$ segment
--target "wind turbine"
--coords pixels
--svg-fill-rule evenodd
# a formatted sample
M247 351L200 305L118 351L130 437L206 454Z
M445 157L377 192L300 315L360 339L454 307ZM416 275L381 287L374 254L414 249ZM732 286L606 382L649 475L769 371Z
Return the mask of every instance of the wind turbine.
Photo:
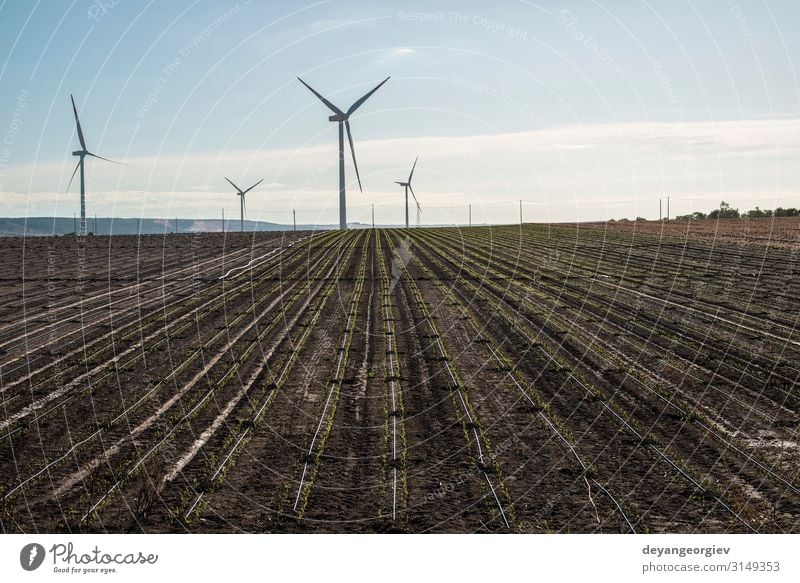
M405 188L405 227L408 228L409 224L408 197L409 190L410 190L417 207L417 223L419 227L419 219L421 208L418 201L415 196L411 183L415 167L418 160L417 156L413 165L407 182L394 181Z
M334 105L306 83L298 77L299 81L304 85L330 109L335 114L329 117L329 121L338 123L339 135L339 181L340 207L339 211L340 217L340 229L347 229L346 210L345 178L344 155L344 131L346 130L360 191L363 192L357 165L349 121L349 117L374 93L391 77L388 77L374 88L351 105L345 113Z
M85 176L84 165L85 157L89 156L113 163L122 165L121 163L97 155L87 150L73 95L70 95L76 124L79 141L81 146L81 150L73 151L72 155L80 158L71 176L67 189L68 191L77 171L80 167L80 180L81 184L80 199L80 208L81 212L80 227L80 232L75 234L86 236L85 190Z
M237 194L240 198L240 227L242 232L244 232L244 225L243 223L245 211L246 210L245 197L246 193L254 188L264 180L262 179L250 187L243 191L235 184L229 179L226 177L224 178L237 190Z

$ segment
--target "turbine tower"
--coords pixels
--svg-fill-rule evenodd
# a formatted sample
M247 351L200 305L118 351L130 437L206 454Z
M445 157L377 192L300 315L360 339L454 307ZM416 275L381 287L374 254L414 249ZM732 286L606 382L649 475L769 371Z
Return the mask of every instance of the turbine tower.
M413 165L409 176L407 182L394 181L405 188L405 227L408 228L409 224L408 194L410 190L417 207L417 222L419 226L419 219L421 208L412 188L411 183L415 167L418 160L417 156Z
M240 230L244 233L244 226L243 222L246 209L245 197L246 193L250 191L263 181L263 178L254 184L250 187L243 191L235 184L229 179L226 176L225 179L237 190L237 194L240 198Z
M89 156L117 164L121 163L99 156L87 150L75 103L74 96L70 95L81 149L72 152L72 156L78 156L79 160L71 176L67 189L69 189L77 171L80 167L80 209L81 213L79 231L76 235L85 236L87 232L86 227L85 188L85 176L84 165L85 157Z
M390 78L388 77L374 88L351 105L345 113L334 105L306 83L298 77L299 81L305 86L335 114L329 117L329 121L338 123L339 137L339 201L340 229L347 229L346 210L345 177L344 157L344 131L346 130L360 191L363 192L357 165L349 121L349 117L374 93Z

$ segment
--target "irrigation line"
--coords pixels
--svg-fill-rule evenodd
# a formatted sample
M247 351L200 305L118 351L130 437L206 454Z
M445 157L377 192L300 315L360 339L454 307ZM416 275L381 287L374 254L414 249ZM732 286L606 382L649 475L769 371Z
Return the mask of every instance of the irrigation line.
M169 321L165 327L156 330L133 344L116 356L72 379L59 391L49 392L33 410L39 409L70 389L74 385L98 371L113 365L117 368L119 359L143 346L149 341L160 336L165 336L166 331L180 322L197 314L202 310L210 311L230 300L227 296L220 297L216 296L180 316ZM174 310L163 314L159 312L147 318L149 322L145 325L141 316L123 325L123 328L133 328L119 340L123 340L136 335L141 336L142 331L154 324L158 327L170 315L180 310L181 298L169 305ZM28 380L76 354L85 353L87 345L85 344L21 378L4 385L0 392L4 392ZM109 338L113 339L115 334L119 334L120 329L112 330L90 341L89 345L94 346ZM163 298L160 296L137 306L138 310L160 302ZM248 283L235 287L230 293L243 293L247 291ZM266 273L261 276L259 281L265 281L269 274L281 266L276 264ZM49 378L31 387L31 392L42 386L51 383ZM96 355L114 347L113 342L96 351ZM143 352L126 362L124 367L143 357ZM82 362L68 366L67 370L83 368ZM0 423L0 428L4 428L15 419L9 418ZM15 414L17 419L28 415L24 411ZM34 407L34 403L28 407Z
M584 477L588 482L586 475L588 468L569 440L563 435L522 386L513 373L516 364L509 369L505 364L509 360L504 353L505 361L497 352L493 346L487 345L489 352L500 367L506 370L506 375L513 383L522 395L537 412L539 416L570 451L583 471ZM599 489L605 493L616 507L624 520L630 528L631 532L635 534L636 530L619 503L610 491L599 483L596 479L592 478L592 482L598 485ZM483 333L477 326L472 315L467 315L470 326L479 336ZM420 261L416 262L426 274L430 277L433 273ZM449 289L443 289L443 293L450 296L453 300L458 301L453 290ZM445 268L438 260L430 256L427 258L444 270ZM591 502L591 489L590 495Z
M157 443L152 446L126 473L125 478L118 480L110 490L96 502L88 512L82 517L81 522L87 519L101 503L105 501L124 481L135 473L167 440L177 429L197 412L208 399L212 397L219 387L215 385L207 392L199 402L194 405L190 411L186 413L176 422L170 428ZM172 405L175 401L175 396L181 396L202 377L215 365L218 360L228 352L228 346L216 355L206 367L192 379L189 385L185 385L168 403ZM286 296L282 295L273 302L268 309L262 312L262 316ZM250 324L230 344L239 340L254 324ZM134 431L142 428L139 432L143 431L151 426L146 421L139 425ZM273 342L273 346L281 342L285 336L288 328L284 328L284 334L279 336L278 342ZM274 324L285 315L282 311L268 329L272 329ZM121 440L115 447L126 441L127 437ZM104 452L103 458L111 457ZM158 417L164 414L157 412ZM290 290L285 293L288 294Z
M478 426L471 415L470 408L466 403L461 385L450 364L450 359L441 342L440 336L434 322L431 318L419 289L412 278L403 279L410 287L417 303L418 308L427 324L439 352L440 359L444 364L451 381L451 390L456 392L473 434L478 456L481 472L491 492L506 528L510 527L506 512L494 486L486 470L480 437L477 430Z
M97 467L103 461L118 453L125 442L133 439L139 434L145 431L197 383L228 351L230 347L256 325L264 315L281 302L296 288L302 284L299 280L279 295L262 311L261 315L257 317L233 338L229 340L228 344L220 351L185 385L159 408L157 412L141 423L128 435L122 438L112 447L104 451L100 457L96 458L81 470L63 482L56 491L56 496L70 488L83 477L87 467ZM213 386L197 404L171 427L164 437L143 456L126 472L126 477L117 481L92 507L82 518L81 522L85 520L129 477L153 454L180 425L194 414L214 393L219 387ZM284 316L284 310L273 319L270 324L250 346L255 345L267 331L272 330ZM185 368L183 365L171 373L168 378ZM114 422L127 415L127 411L116 417ZM145 400L146 396L134 403L133 408ZM219 331L215 338L219 337L230 330ZM324 253L317 263L321 263L325 257ZM245 311L240 318L250 313ZM300 296L296 291L293 298ZM157 387L153 388L149 394L153 393Z
M600 404L627 429L639 439L641 445L650 448L669 465L698 489L702 493L710 496L749 530L754 533L759 532L722 500L719 496L705 488L681 468L654 443L650 440L646 439L607 403L604 398L600 398ZM550 355L542 346L528 335L526 331L522 329L518 323L510 319L503 310L497 310L510 323L512 328L522 335L530 345L535 346L547 360L547 364L556 363L554 355ZM595 395L595 392L578 379L572 372L567 370L566 375L590 395ZM518 317L529 326L534 326L523 313L517 312ZM587 345L587 349L592 350Z
M331 278L327 289L322 294L313 310L311 319L298 340L294 343L290 357L284 364L279 375L275 379L273 388L270 393L253 416L251 422L239 436L231 448L217 467L210 479L211 484L216 482L245 439L255 430L257 424L279 389L283 386L287 375L295 366L299 352L305 345L321 316L322 312L339 277ZM201 491L185 513L183 518L188 519L204 498L207 491ZM340 262L339 270L347 263L352 252L352 247L346 262ZM328 279L330 273L324 279Z
M697 308L625 287L621 284L610 281L595 280L595 283L616 289L616 292L629 293L675 307L700 314L735 327L744 329L759 335L764 335L788 344L800 346L800 342L767 331L763 328L758 329L718 315L707 310ZM744 312L738 312L741 319L747 319L764 322L771 326L785 329L791 333L796 331L785 324L771 320L767 320ZM618 272L605 272L601 273L596 269L591 269L585 266L570 264L571 269L579 269L586 272L607 276L618 275ZM709 308L715 308L718 312L721 307L709 303ZM732 310L734 308L724 308Z
M727 439L717 430L711 428L702 423L697 419L694 421L701 427L713 435L727 447L732 449L743 456L749 461L773 477L786 485L795 493L800 493L799 489L787 479L766 466L745 452ZM671 400L666 398L657 391L636 377L626 373L626 377L633 381L680 413L685 416L688 412ZM577 338L574 340L579 343L585 350L594 354L599 358L603 359L604 357L588 344ZM637 368L642 369L645 374L649 374L647 370L643 368L635 362L632 364ZM617 356L624 361L629 362L623 355ZM611 323L616 327L622 329L619 325ZM728 380L733 384L739 386L734 381ZM505 293L510 293L510 290L505 290ZM619 351L612 348L615 352L619 353ZM718 375L724 378L726 378L722 375Z
M231 299L224 297L219 298L215 297L184 314L170 321L165 327L161 327L127 348L113 359L109 360L74 378L60 388L49 393L13 414L0 421L0 429L4 429L15 422L26 417L32 413L41 409L51 402L66 394L79 385L83 379L89 379L99 371L114 365L115 370L89 382L87 387L79 392L79 395L87 391L94 392L97 384L109 376L115 374L119 367L119 359L141 348L149 341L160 336L164 338L155 345L159 344L166 338L167 330L182 321L197 315L201 310L205 310L205 315ZM137 402L138 404L151 395L160 386L172 376L183 369L182 365L156 386ZM36 419L44 416L75 398L74 394L57 403ZM120 366L126 367L144 357L146 352L140 351ZM196 319L188 321L173 332L178 332L195 323ZM269 274L280 266L276 265L270 268L265 274L261 276L260 281L265 281ZM247 292L248 284L242 284L237 288L240 293ZM115 332L113 331L91 342L96 344ZM157 325L161 323L161 315L157 315L151 322ZM189 358L193 360L198 354L202 354L202 348L193 353ZM132 330L126 337L140 332L141 328L137 330ZM43 381L30 390L32 390L49 382ZM80 368L78 364L69 368ZM22 382L27 379L21 379L15 383ZM38 374L42 371L36 371L31 374ZM244 313L237 320L244 318ZM118 421L118 416L112 423ZM302 268L299 265L296 271ZM44 369L51 367L52 363ZM79 348L75 352L83 350Z
M63 305L54 307L47 315L51 316L74 307L85 307L86 304L107 299L111 296L132 290L139 289L153 281L164 280L168 277L173 277L188 270L195 270L199 267L218 261L224 257L215 256L199 263L190 265L176 270L168 274L163 274L155 280L145 280L112 290L100 292L92 296ZM43 333L49 328L63 323L63 319L58 322L47 324L33 331L25 333L14 338L0 342L0 348L18 340L27 338L33 334ZM125 297L100 305L83 312L84 314L107 309L119 303L129 301L130 297ZM18 327L17 323L11 323L0 326L0 332L12 327ZM234 256L245 253L249 249L245 248L231 253ZM147 290L148 293L161 291L163 287ZM194 278L192 274L180 281ZM19 357L10 362L24 357ZM176 264L180 265L177 260Z
M87 328L101 325L107 320L115 317L110 312L112 307L121 303L126 304L130 303L130 297L125 297L84 310L86 304L106 299L123 291L136 290L137 304L124 311L120 318L132 316L132 320L122 325L123 329L142 325L141 309L160 305L166 296L164 286L146 290L141 290L149 281L140 282L114 290L101 292L91 297L49 311L50 317L71 307L81 306L81 318L98 311L109 311L108 315L103 315L89 323L82 323L80 327L59 336L59 342L63 343L65 338L78 334L84 335ZM66 353L35 371L28 370L27 375L3 386L0 391L3 392L77 354L85 353L86 343L82 342L81 346ZM0 348L23 338L26 344L32 335L42 336L50 329L64 323L63 319L59 321L47 324L34 331L24 333L16 337L0 343ZM192 273L181 281L194 279L194 270L201 266L216 262L225 257L214 257L197 264L193 264L177 270L170 274L165 274L157 279L162 280L191 269ZM6 372L6 376L22 368L29 369L31 361L29 354L33 351L41 350L52 343L48 341L37 346L28 348L27 353L11 359L5 363L7 365L23 358L27 359L25 364ZM95 345L119 333L119 329L112 330L90 341L89 345ZM171 303L163 306L164 309L176 307L173 312L181 308L182 297L179 297ZM188 283L190 284L170 290L170 294L175 295L192 288L193 282ZM142 302L141 297L142 293L158 295ZM248 250L243 249L230 254L235 257ZM124 336L123 339L138 332L134 330ZM74 364L67 369L79 367Z
M397 408L396 381L399 377L399 372L396 368L395 362L396 344L392 319L389 311L390 297L388 276L385 265L381 243L381 237L378 233L376 237L376 252L378 256L381 275L382 299L384 315L384 330L386 349L389 362L389 381L391 401L392 435L392 519L396 521L397 497L397 466L398 462L397 453L397 419L400 412Z
M358 313L358 304L361 299L364 285L366 260L369 250L367 245L363 254L356 284L351 294L348 310L348 317L339 350L339 355L334 375L329 387L328 395L317 426L306 453L305 460L293 508L296 513L306 484L305 479L313 456L316 443L327 415L327 412L334 394L339 392L342 382L343 370L352 340L354 330L353 321Z
M278 247L259 257L251 259L247 264L241 266L237 266L230 269L223 275L218 278L218 280L223 280L227 278L235 271L242 271L231 279L238 277L244 273L253 269L258 266L258 262L264 259L272 258L270 256L277 254L276 257L282 255L284 251L289 249L297 243L299 243L313 236L312 234L300 238L284 247Z

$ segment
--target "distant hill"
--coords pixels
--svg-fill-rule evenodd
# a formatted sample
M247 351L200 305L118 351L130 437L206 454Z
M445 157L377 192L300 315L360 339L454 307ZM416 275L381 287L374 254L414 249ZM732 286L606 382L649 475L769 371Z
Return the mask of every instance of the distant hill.
M178 233L190 233L219 232L223 231L221 219L177 219L97 218L92 217L87 220L87 231L92 234L105 235L167 234L176 232L176 220ZM73 234L77 223L72 217L16 217L6 218L0 217L0 236L47 236ZM294 226L275 223L244 220L244 228L246 232L261 231L291 231ZM297 224L297 230L327 230L338 229L338 224ZM240 224L238 219L225 220L225 230L229 232L240 230ZM352 222L347 224L349 229L371 229L371 224ZM377 226L381 228L399 228L403 226L382 224ZM449 227L457 225L425 225L425 227Z
M222 223L221 219L176 219L96 218L87 219L87 232L102 235L164 234L177 232L181 233L204 232L222 232ZM14 218L0 218L0 236L43 236L62 235L74 233L76 222L70 217L18 217ZM245 231L281 231L292 230L293 226L266 222L245 220L244 225ZM239 220L225 220L226 231L240 231ZM334 228L332 226L298 225L297 230L322 229Z

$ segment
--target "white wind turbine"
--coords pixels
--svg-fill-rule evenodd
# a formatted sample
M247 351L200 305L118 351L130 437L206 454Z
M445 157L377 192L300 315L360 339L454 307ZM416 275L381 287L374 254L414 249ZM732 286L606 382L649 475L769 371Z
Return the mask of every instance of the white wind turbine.
M81 149L72 152L72 156L79 156L80 158L71 176L67 189L68 190L75 175L80 167L80 206L81 216L78 235L82 236L86 236L86 217L85 194L85 172L84 167L85 161L85 157L89 156L117 164L121 163L99 156L87 150L75 103L74 97L70 94Z
M263 181L263 178L245 190L242 190L235 184L229 179L226 176L225 179L237 190L237 194L240 198L240 230L244 233L244 225L243 223L246 210L245 195Z
M388 77L374 88L351 105L349 109L345 112L338 108L298 77L299 81L304 85L330 109L335 114L329 117L329 121L338 123L339 135L339 188L340 198L339 203L340 229L347 229L346 210L345 177L344 156L344 132L346 131L353 160L355 170L359 185L359 189L363 192L357 165L349 121L349 117L374 93L390 78Z
M421 208L412 188L411 183L416 164L418 160L417 156L413 165L409 176L406 182L395 181L395 183L404 187L405 191L405 227L409 228L408 194L410 190L417 207L417 226L419 226Z

